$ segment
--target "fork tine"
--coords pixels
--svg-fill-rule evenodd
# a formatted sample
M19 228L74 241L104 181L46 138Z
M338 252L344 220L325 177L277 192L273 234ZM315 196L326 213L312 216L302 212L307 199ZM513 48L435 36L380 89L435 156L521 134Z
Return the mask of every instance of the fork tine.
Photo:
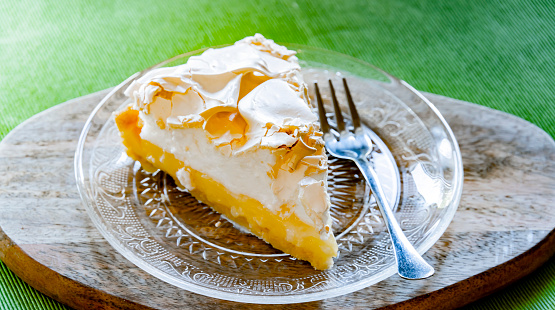
M338 103L333 85L331 79L328 79L329 83L335 114L336 124L337 122L337 128L340 133L345 130L345 125L343 117Z
M355 130L361 126L360 119L355 105L354 104L347 82L345 78L343 78L343 83L348 103L352 120L353 124Z
M327 120L326 113L320 93L319 88L317 83L315 81L314 85L316 94L319 117L321 128L321 129L324 134L329 133L330 129L329 125Z

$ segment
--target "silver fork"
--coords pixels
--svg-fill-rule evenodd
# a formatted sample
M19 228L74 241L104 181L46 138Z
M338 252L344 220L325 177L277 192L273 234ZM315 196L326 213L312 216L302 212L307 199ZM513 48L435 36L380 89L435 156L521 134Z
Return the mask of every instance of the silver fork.
M354 161L360 170L374 195L385 222L391 238L398 269L398 274L402 277L408 279L423 279L433 275L434 270L417 252L405 236L396 220L383 191L376 173L367 159L372 149L372 142L362 126L345 78L342 78L354 128L354 134L347 129L336 97L334 88L331 79L329 83L338 131L340 135L338 139L331 133L323 103L317 83L314 83L316 94L320 122L327 151L333 156Z

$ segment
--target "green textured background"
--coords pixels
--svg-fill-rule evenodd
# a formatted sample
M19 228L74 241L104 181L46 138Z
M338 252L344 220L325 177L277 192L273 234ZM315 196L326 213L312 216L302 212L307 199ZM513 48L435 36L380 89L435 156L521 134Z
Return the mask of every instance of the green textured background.
M460 0L440 2L431 0L349 1L226 1L222 0L172 1L8 1L0 0L0 138L30 116L64 101L113 86L135 72L180 53L208 46L230 43L258 32L278 42L298 43L331 49L368 61L407 81L418 89L477 103L517 115L535 124L555 137L555 6L552 1L483 1ZM555 259L526 279L484 300L470 305L467 309L555 309ZM55 309L64 307L25 285L0 262L0 309Z

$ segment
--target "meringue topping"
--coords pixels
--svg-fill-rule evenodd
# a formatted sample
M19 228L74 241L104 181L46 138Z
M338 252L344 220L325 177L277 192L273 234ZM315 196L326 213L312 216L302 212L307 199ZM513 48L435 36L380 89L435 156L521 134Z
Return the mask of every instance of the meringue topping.
M329 209L329 199L325 191L326 158L316 116L311 110L306 87L300 75L300 67L295 52L266 39L260 33L237 42L231 46L215 49L209 49L200 55L190 57L187 63L176 67L154 69L132 83L124 93L132 99L134 109L138 110L145 124L141 137L165 149L186 151L189 146L175 146L176 137L185 137L181 130L196 128L203 131L206 138L228 158L239 158L250 152L265 150L275 159L266 161L266 173L269 178L267 185L252 184L259 187L256 198L268 208L277 211L284 205L299 206L294 211L303 221L321 226L324 235L330 232L330 218L325 215ZM197 169L218 181L242 194L241 189L228 177L211 170L208 164ZM159 127L162 133L154 133L153 125Z

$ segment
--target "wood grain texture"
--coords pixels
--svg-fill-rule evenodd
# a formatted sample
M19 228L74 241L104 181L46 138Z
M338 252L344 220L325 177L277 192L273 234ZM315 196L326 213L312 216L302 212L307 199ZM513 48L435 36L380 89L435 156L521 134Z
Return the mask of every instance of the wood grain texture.
M528 122L510 115L468 103L435 95L428 95L449 122L459 142L463 158L465 178L462 200L453 221L443 236L424 256L437 270L432 278L421 281L406 281L395 275L375 285L347 295L320 301L286 306L291 309L377 308L406 309L420 308L451 309L478 299L528 274L549 259L555 253L555 214L551 205L555 198L555 143L547 134ZM254 309L279 308L279 306L242 304L209 298L174 287L149 275L129 262L106 242L90 221L80 200L74 180L73 157L78 136L91 110L108 91L103 91L64 103L35 116L12 131L0 144L0 228L0 259L22 279L45 294L72 307L82 309L99 308L132 309L151 308L174 309L193 308L220 309Z

